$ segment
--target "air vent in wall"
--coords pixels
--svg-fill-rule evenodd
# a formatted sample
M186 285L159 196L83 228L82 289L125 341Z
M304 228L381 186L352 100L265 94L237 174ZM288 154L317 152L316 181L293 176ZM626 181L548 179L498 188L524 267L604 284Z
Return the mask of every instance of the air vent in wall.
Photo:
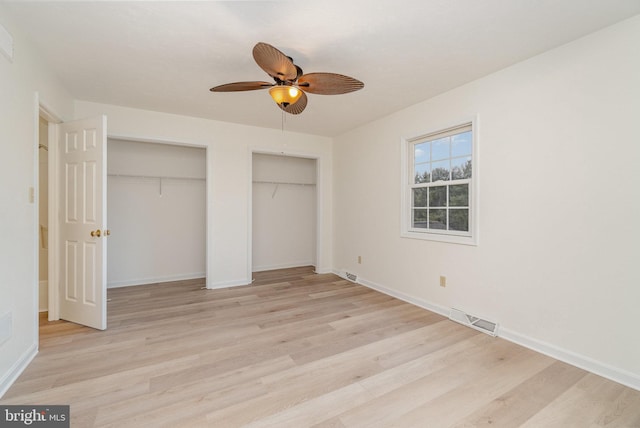
M357 282L357 275L349 272L345 272L345 275L347 279L353 282Z
M466 313L457 309L451 308L449 318L454 321L470 327L482 332L486 333L492 336L497 336L498 324Z

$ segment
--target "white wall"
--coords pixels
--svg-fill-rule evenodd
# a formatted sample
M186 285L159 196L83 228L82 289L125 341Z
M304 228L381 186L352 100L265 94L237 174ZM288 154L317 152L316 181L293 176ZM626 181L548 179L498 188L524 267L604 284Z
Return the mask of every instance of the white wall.
M280 153L310 157L317 157L320 180L317 187L320 195L320 219L318 272L327 272L331 270L332 250L332 143L330 138L292 133L189 117L87 102L78 101L75 105L77 118L106 114L108 118L108 134L113 138L141 140L156 140L207 147L207 163L211 173L207 193L207 209L209 246L207 256L208 287L221 287L251 283L250 219L252 151Z
M2 153L0 157L0 192L3 202L0 211L0 319L5 314L10 314L12 322L8 326L0 325L0 332L7 326L11 337L0 345L0 396L35 354L38 344L38 295L38 270L39 234L37 205L29 200L29 187L38 188L37 144L38 114L36 96L37 91L42 102L63 119L73 116L72 100L39 57L23 32L0 3L0 25L4 26L14 39L14 57L12 63L0 53L0 142Z
M253 153L253 188L252 221L253 225L252 258L252 271L259 271L299 266L315 265L316 243L316 160L297 157Z
M640 20L639 16L414 106L336 138L334 149L335 214L334 221L334 268L357 273L363 281L434 309L454 307L500 322L502 335L640 388L640 340L637 318L640 294L637 244L640 240L640 168L640 129L637 122L640 111ZM478 247L400 238L400 140L467 119L477 113L480 155L473 171L480 174L480 239ZM439 274L448 276L448 287L439 288ZM364 257L361 266L356 263L357 255Z
M206 223L206 151L202 148L109 139L107 149L108 189L107 194L108 224L111 234L108 239L107 262L107 275L108 287L133 285L205 277Z

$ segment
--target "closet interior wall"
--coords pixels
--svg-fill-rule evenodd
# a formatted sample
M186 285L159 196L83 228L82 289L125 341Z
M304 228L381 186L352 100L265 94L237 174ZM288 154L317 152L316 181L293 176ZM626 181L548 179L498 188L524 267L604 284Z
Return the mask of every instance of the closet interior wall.
M107 258L107 277L108 287L116 287L206 277L206 149L164 144L109 139L107 147L107 220L111 234L108 239Z
M254 153L252 176L253 183L252 194L252 268L253 272L300 266L316 266L317 218L317 192L316 187L317 167L315 159L288 156Z

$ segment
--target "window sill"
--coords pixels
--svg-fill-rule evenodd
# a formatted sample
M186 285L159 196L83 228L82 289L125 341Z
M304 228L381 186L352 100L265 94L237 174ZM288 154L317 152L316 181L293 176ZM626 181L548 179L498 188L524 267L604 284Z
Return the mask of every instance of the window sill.
M448 243L465 245L476 246L478 245L477 238L473 236L463 236L426 232L404 231L401 233L401 237L404 238L424 240Z

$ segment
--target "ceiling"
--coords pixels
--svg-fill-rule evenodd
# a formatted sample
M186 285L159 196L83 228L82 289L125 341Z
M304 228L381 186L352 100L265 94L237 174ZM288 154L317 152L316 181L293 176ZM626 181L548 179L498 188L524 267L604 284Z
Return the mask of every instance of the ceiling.
M209 88L224 83L270 79L252 59L252 48L259 41L271 44L291 57L306 72L326 71L349 75L366 83L364 90L339 96L310 95L307 109L299 116L285 115L285 130L328 136L334 136L471 81L639 13L640 0L355 0L325 1L290 0L285 1L115 2L43 2L3 1L4 8L22 25L67 89L77 99L279 129L282 125L282 113L265 91L233 93L210 93Z

